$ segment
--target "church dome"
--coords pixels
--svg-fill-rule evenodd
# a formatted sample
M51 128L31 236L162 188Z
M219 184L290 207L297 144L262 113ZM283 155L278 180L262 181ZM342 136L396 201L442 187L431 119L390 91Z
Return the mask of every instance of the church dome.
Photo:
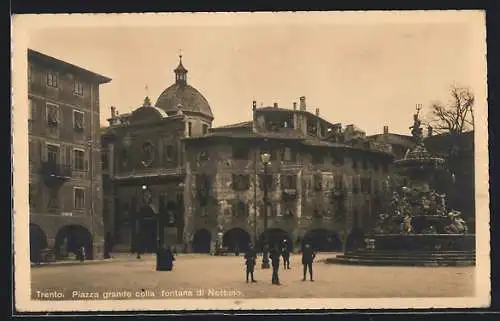
M180 111L190 113L199 113L209 118L213 119L213 115L207 99L195 88L187 84L187 69L182 64L182 56L180 56L179 66L174 70L175 74L175 83L163 91L156 102L155 106L169 113L172 113Z

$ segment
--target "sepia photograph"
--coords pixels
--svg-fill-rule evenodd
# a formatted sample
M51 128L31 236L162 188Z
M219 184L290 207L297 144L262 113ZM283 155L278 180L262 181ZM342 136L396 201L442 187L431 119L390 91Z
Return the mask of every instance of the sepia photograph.
M485 13L480 11L344 12L59 14L15 15L12 19L13 250L16 310L28 312L228 310L446 308L487 307L490 303L490 257L486 40Z

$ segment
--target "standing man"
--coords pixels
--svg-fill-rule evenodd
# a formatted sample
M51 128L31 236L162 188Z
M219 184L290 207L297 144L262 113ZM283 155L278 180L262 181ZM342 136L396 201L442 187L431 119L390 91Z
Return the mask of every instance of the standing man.
M309 243L306 243L304 247L302 255L303 273L303 277L302 281L306 281L306 273L309 269L310 281L314 281L313 278L312 264L316 254Z
M281 253L283 258L284 265L284 269L290 269L290 251L289 246L286 239L284 239L282 245Z
M247 252L244 257L245 261L246 269L246 283L250 282L249 281L249 276L251 276L251 282L254 283L257 281L254 278L254 268L256 264L256 253L253 248L253 246L250 242L249 247L249 248Z
M280 251L277 243L272 249L270 252L270 255L272 267L272 284L279 285L280 285L279 277L278 273L280 260Z

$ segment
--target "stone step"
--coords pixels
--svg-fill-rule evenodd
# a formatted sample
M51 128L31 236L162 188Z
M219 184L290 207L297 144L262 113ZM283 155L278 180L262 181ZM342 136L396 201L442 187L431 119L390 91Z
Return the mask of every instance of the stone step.
M375 257L353 256L338 256L337 259L360 260L367 260L390 261L421 261L425 260L434 261L450 261L471 260L475 260L475 256L465 256L443 257L436 256L430 257L432 256L426 257Z
M474 256L476 255L475 251L430 251L426 252L416 251L354 251L350 252L346 252L344 255L360 255L368 257L375 256L390 256L399 257L404 256L417 257L440 256L457 256L463 255L470 256Z
M475 260L386 260L368 259L334 258L326 259L326 263L333 264L359 265L374 266L475 266Z

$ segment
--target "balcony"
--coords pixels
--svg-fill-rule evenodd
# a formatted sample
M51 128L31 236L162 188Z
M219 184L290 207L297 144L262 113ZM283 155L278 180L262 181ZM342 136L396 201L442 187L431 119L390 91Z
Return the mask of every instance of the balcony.
M44 177L44 178L47 183L56 182L62 183L70 179L72 174L71 166L65 164L61 164L50 162L42 162L41 173Z
M292 201L297 199L297 192L296 188L283 188L282 191L282 199L285 201Z

